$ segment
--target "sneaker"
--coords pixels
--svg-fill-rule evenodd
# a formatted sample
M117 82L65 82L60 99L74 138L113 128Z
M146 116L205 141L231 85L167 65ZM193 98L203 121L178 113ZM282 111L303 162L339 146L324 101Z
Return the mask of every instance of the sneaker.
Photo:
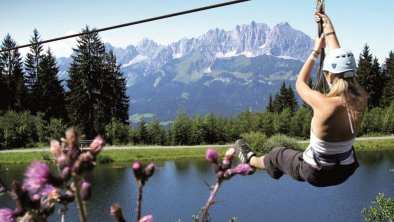
M238 152L238 156L242 164L243 163L249 164L250 160L253 156L256 156L256 154L246 145L242 139L238 139L235 143L235 148L237 154Z

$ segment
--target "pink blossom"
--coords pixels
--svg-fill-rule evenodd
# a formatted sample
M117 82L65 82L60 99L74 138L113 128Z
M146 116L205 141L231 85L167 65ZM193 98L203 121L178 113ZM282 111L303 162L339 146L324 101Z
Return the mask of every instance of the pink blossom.
M60 141L54 140L53 139L50 143L50 151L55 157L59 157L61 154L63 150L59 142Z
M151 177L152 176L153 176L155 169L155 164L153 163L148 164L145 168L144 173L144 177L147 179Z
M90 198L91 194L91 184L89 182L85 181L84 180L81 184L80 191L80 195L82 200L85 201L86 201Z
M90 151L96 154L100 152L101 151L102 151L104 143L104 139L100 136L97 136L92 142L90 145Z
M239 174L244 176L249 175L251 171L253 171L252 167L248 164L239 164L239 165L232 169L235 174Z
M38 161L30 164L25 173L25 177L24 179L23 186L25 189L31 193L35 193L41 189L47 182L50 175L49 168L47 164Z
M143 217L138 221L141 222L153 222L153 216L152 215L148 215Z
M144 176L141 163L140 161L137 161L133 163L132 168L136 179L138 180L142 180Z
M15 220L15 212L12 210L8 208L2 208L4 209L0 209L0 221L3 222L14 222Z
M225 157L224 158L228 159L232 159L235 153L235 149L233 148L231 148L227 150L225 154Z
M216 163L218 158L218 152L210 148L209 148L206 153L206 160L207 160L213 163Z
M237 174L245 176L249 175L253 172L253 168L248 164L239 164L239 165L231 169L226 170L225 174L224 172L224 177L228 179Z

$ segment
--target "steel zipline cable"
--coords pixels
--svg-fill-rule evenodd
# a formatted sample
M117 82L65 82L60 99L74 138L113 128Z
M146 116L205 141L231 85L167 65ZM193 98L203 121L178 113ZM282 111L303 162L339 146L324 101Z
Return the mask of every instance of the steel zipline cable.
M182 15L194 13L207 10L236 4L246 2L252 0L232 0L230 1L221 3L188 10L173 13L145 19L135 21L127 23L121 24L93 30L88 32L84 32L76 34L68 35L56 38L45 40L35 43L26 44L11 48L3 49L0 50L0 52L4 52L32 46L37 45L45 44L46 43L58 41L66 39L73 38L84 35L89 34L106 31L139 24L146 23L154 21Z

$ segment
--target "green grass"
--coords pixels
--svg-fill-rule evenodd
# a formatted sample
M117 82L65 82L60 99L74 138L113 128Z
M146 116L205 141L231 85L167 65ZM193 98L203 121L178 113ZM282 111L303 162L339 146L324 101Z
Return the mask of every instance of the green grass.
M20 153L0 153L0 164L20 164L29 163L35 160L39 160L44 161L44 155L49 154L51 154L48 152L24 152Z
M205 157L206 148L153 148L151 149L139 149L117 150L104 150L100 155L103 162L111 162L116 163L129 162L137 160L145 161L154 160L168 160L191 159L201 159ZM0 153L0 164L24 164L36 160L44 160L43 155L50 155L49 152L22 152L20 153ZM372 140L368 141L357 141L355 144L356 151L371 151L390 150L394 150L394 140ZM222 155L224 154L227 148L214 148ZM308 144L300 144L301 149L307 149Z
M183 148L163 149L159 148L157 149L146 149L124 150L113 150L105 151L99 155L104 155L109 157L116 162L128 162L138 160L144 161L149 160L168 160L191 159L200 159L205 157L206 148ZM214 148L222 155L226 152L226 148Z

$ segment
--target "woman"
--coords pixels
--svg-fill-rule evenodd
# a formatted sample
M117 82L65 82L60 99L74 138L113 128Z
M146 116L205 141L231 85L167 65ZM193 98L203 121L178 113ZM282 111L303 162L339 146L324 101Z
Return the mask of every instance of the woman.
M322 187L341 184L349 178L359 166L353 146L357 130L360 126L366 108L367 100L366 94L355 78L356 70L356 62L352 51L341 49L334 28L328 16L316 12L316 21L322 20L325 34L316 39L315 46L300 72L296 82L296 89L301 98L312 107L314 113L311 123L310 145L304 153L288 148L276 148L264 156L258 157L239 139L234 146L238 152L241 162L248 163L253 167L265 170L272 178L279 179L284 173L300 181L306 181L315 186ZM324 61L323 71L327 82L330 88L330 92L325 94L312 90L307 83L316 60L325 46L326 40L331 50Z

